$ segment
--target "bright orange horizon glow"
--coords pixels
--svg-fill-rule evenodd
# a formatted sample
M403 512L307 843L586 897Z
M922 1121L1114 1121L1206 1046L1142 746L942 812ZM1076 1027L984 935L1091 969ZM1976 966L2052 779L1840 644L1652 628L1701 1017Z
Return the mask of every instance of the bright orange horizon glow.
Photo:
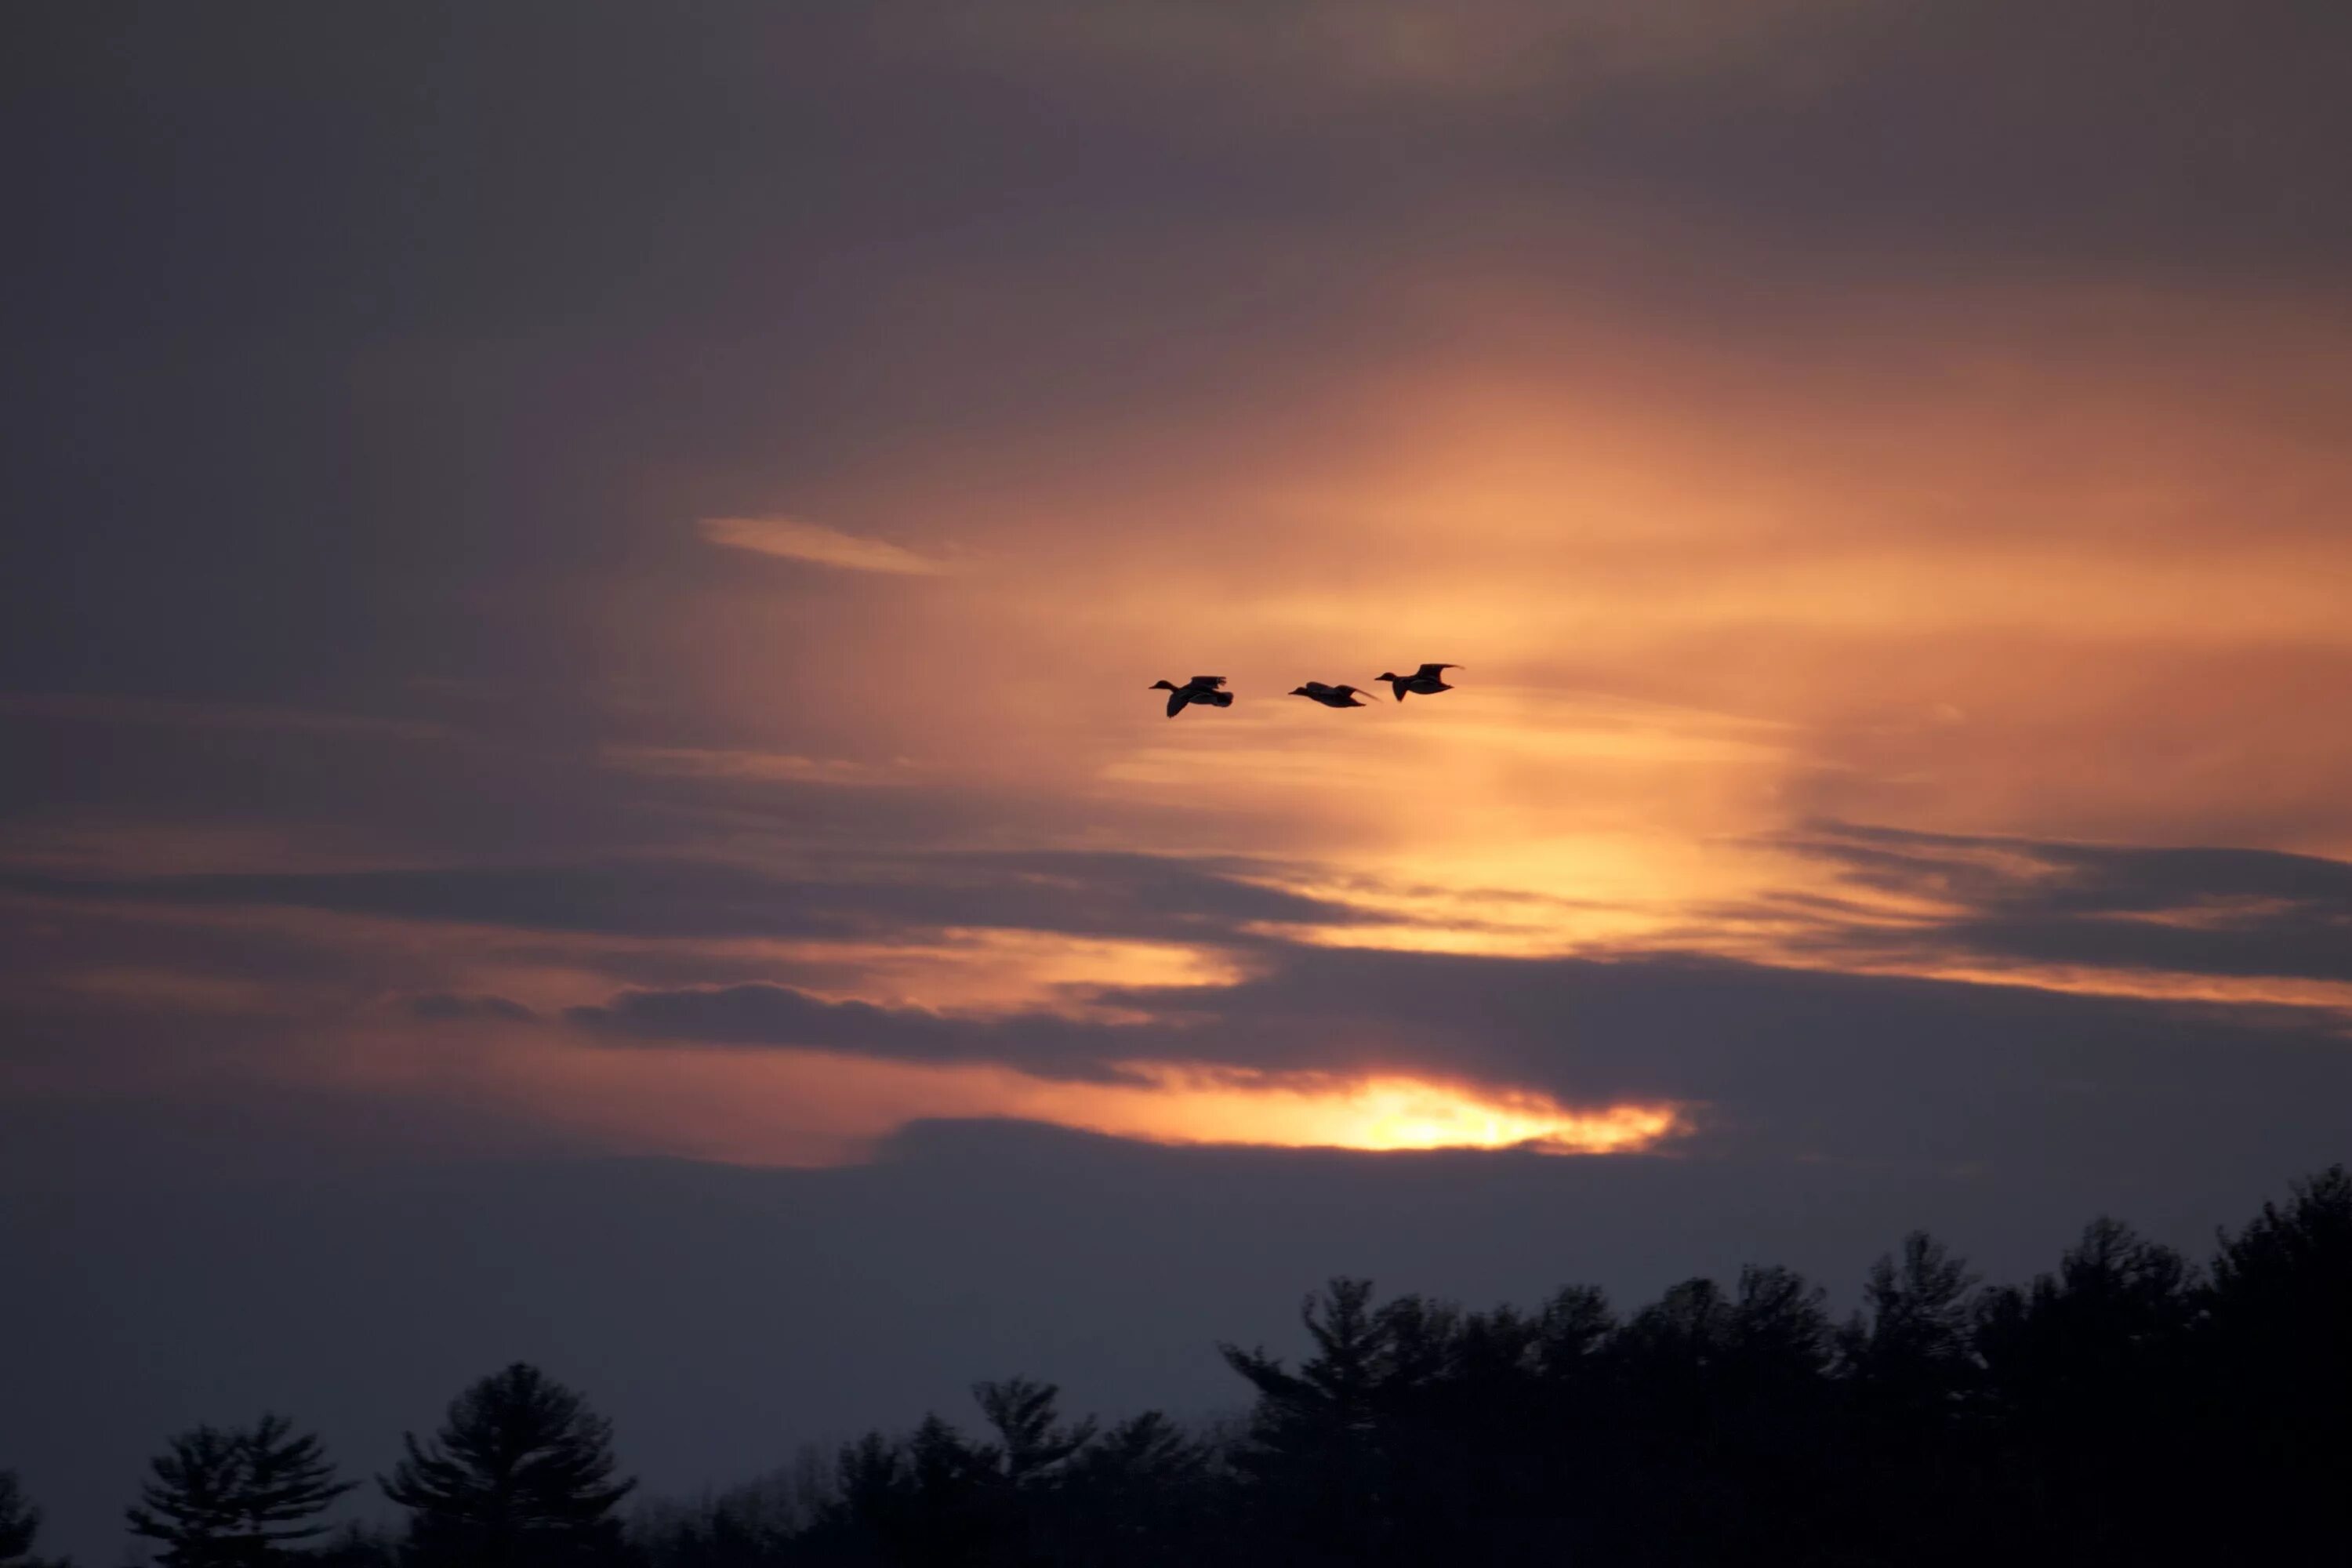
M1663 1100L1573 1104L1535 1089L1475 1084L1409 1071L1268 1071L1197 1061L1121 1061L1119 1080L1053 1079L992 1061L916 1061L811 1049L684 1047L658 1051L587 1048L533 1030L494 1026L433 1051L404 1029L375 1036L365 1075L377 1090L420 1088L460 1076L473 1097L503 1100L606 1147L758 1166L829 1167L866 1163L888 1138L920 1121L1007 1121L1041 1124L1144 1143L1393 1152L1451 1150L1519 1150L1554 1156L1647 1152L1689 1130L1689 1106ZM510 1049L481 1049L495 1033Z
M1160 1143L1230 1144L1385 1152L1451 1149L1527 1149L1550 1155L1634 1152L1655 1145L1682 1126L1674 1106L1625 1104L1580 1110L1535 1091L1486 1089L1392 1073L1364 1075L1292 1075L1236 1071L1181 1063L1126 1063L1121 1069L1149 1080L1148 1085L1044 1084L1029 1116L1085 1131Z

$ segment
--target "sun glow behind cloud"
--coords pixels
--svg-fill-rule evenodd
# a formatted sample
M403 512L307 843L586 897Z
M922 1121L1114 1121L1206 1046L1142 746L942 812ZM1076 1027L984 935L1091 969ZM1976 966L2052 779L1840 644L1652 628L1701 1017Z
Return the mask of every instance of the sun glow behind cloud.
M1580 1110L1531 1091L1486 1089L1402 1075L1290 1075L1235 1071L1181 1063L1129 1063L1123 1068L1146 1081L1145 1086L1055 1085L1032 1108L1038 1119L1112 1135L1165 1143L1225 1143L1381 1151L1525 1148L1553 1154L1623 1152L1653 1146L1678 1128L1681 1117L1672 1106L1625 1105Z
M922 1062L793 1048L551 1049L542 1047L421 1065L415 1054L373 1053L377 1070L396 1077L456 1069L479 1075L478 1088L613 1147L756 1165L832 1166L867 1161L879 1144L916 1121L994 1120L1038 1123L1146 1143L1356 1151L1519 1150L1551 1155L1634 1153L1654 1149L1688 1130L1688 1107L1667 1102L1572 1105L1543 1093L1401 1072L1271 1072L1191 1061L1125 1061L1112 1080L1053 1079L992 1062Z

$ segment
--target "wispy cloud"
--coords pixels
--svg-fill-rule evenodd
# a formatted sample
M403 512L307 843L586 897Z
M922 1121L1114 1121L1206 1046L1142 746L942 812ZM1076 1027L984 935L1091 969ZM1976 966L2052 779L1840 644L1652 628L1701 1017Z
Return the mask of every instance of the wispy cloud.
M134 724L320 734L364 734L408 740L439 740L452 737L446 726L431 721L283 706L193 701L97 693L0 692L0 718L20 718L97 724Z
M641 747L606 747L602 755L608 765L624 771L663 776L758 782L822 784L846 786L884 786L912 783L911 770L844 759L736 749Z
M1878 922L1832 922L1822 940L1856 952L1873 944L2007 964L2122 973L2146 991L2149 975L2324 982L2328 989L2273 989L2271 999L2342 1005L2352 979L2352 861L2257 848L2110 845L1925 832L1824 821L1782 840L1793 851L1838 866L1846 887L1889 900Z
M782 518L717 518L700 520L697 525L704 539L716 545L849 570L908 575L940 575L954 570L948 563L888 542Z

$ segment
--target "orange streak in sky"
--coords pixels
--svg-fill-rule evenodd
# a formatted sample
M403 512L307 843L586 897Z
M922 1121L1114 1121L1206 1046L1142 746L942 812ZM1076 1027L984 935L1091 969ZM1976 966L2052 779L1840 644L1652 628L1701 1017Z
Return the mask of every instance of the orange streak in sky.
M1553 1155L1638 1152L1685 1130L1684 1108L1666 1102L1573 1106L1533 1090L1483 1086L1400 1073L1267 1072L1196 1062L1150 1061L1118 1064L1127 1079L1111 1082L1049 1079L996 1062L922 1062L793 1048L748 1052L730 1048L599 1049L529 1038L531 1033L495 1027L519 1048L436 1056L405 1029L363 1057L388 1088L395 1081L446 1089L454 1073L476 1097L502 1098L615 1149L757 1165L821 1166L859 1163L910 1122L927 1120L1003 1120L1036 1122L1149 1143L1382 1151L1521 1149Z
M1227 1143L1374 1151L1527 1148L1555 1154L1623 1152L1651 1146L1678 1128L1680 1119L1671 1106L1619 1105L1595 1109L1573 1109L1544 1095L1526 1091L1490 1089L1391 1074L1360 1077L1265 1074L1165 1063L1128 1063L1122 1068L1148 1080L1147 1085L1037 1084L1029 1103L1004 1112L1107 1134L1167 1143Z

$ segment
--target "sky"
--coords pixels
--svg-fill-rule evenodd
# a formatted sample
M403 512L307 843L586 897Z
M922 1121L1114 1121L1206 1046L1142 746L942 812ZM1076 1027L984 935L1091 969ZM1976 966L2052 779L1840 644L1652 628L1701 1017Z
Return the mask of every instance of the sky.
M8 13L0 153L15 219L0 266L0 1447L68 1547L104 1563L143 1456L176 1427L283 1407L369 1474L476 1373L531 1358L615 1416L624 1460L667 1491L726 1483L1013 1373L1059 1381L1080 1407L1211 1414L1241 1399L1212 1342L1293 1343L1297 1297L1337 1271L1484 1304L1590 1279L1630 1303L1683 1276L1787 1260L1849 1296L1870 1258L1927 1224L2000 1279L2030 1272L2102 1210L2192 1250L2352 1142L2352 20L2291 0L1621 0L1005 4L40 6ZM1330 711L1286 692L1452 662L1454 691ZM1167 719L1153 682L1206 671L1238 700Z

